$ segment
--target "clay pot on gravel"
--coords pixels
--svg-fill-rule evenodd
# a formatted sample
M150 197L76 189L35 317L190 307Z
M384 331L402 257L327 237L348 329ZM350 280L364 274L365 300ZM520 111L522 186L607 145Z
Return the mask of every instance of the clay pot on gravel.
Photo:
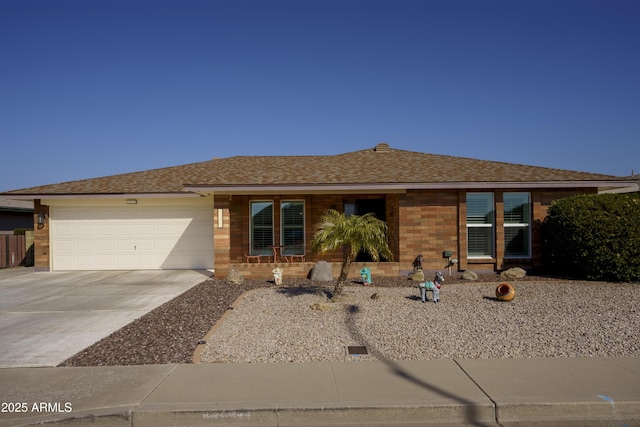
M513 286L507 283L503 283L498 285L496 289L496 296L498 300L503 301L511 301L515 296L515 290Z

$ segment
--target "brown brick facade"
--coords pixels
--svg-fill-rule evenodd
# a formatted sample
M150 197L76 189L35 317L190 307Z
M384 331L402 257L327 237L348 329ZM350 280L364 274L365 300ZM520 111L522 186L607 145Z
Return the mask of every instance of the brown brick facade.
M214 198L213 215L213 224L214 260L216 267L216 274L221 275L223 278L227 273L230 262L231 246L231 228L230 201L228 196L220 196Z
M423 268L431 270L443 269L447 262L442 257L443 250L453 250L454 258L458 256L458 247L457 242L458 194L457 190L434 191L410 191L405 194L397 195L399 202L398 207L399 227L398 231L399 249L399 262L406 268L411 268L413 262L417 255L423 255Z
M41 200L37 199L34 202L34 269L37 271L50 271L50 227L49 206L43 205L41 204ZM41 212L45 214L44 225L38 225L38 216Z
M277 267L283 269L283 278L306 278L314 265L314 262L309 262L281 263L273 264L269 262L261 262L260 264L253 262L251 263L233 263L229 266L242 274L246 278L256 278L267 279L273 277L272 270ZM394 262L355 262L351 264L349 275L349 280L359 280L359 270L365 266L370 269L375 283L376 277L391 276L398 276L401 272L400 263ZM331 262L333 275L336 280L340 274L341 262ZM225 275L218 275L218 268L216 268L216 276L221 277Z
M244 254L249 252L249 213L251 201L265 200L274 201L274 236L276 245L280 244L280 202L284 200L305 200L306 264L280 264L290 277L304 277L319 258L339 265L342 256L338 251L321 257L311 253L311 240L317 230L321 214L331 208L342 211L345 201L369 199L384 199L386 220L388 225L389 244L394 256L394 261L387 263L369 263L376 274L397 274L411 269L413 261L418 254L423 255L423 267L427 270L445 270L448 260L443 257L443 251L452 251L459 263L452 268L456 270L499 270L513 266L529 267L541 267L541 224L552 201L561 198L590 191L575 190L509 189L508 192L530 192L532 213L532 259L506 259L504 252L504 239L503 190L493 190L495 209L495 258L476 260L467 258L466 199L467 190L439 190L410 191L398 194L376 195L347 194L343 195L233 196L227 203L230 214L230 233L221 235L225 243L216 242L216 272L226 272L231 265L248 277L257 277L265 274L270 277L273 266L266 257L260 265L246 264ZM352 274L355 278L360 267L354 264ZM230 246L229 257L224 257L224 251ZM216 209L220 206L216 197ZM216 239L220 231L216 228Z

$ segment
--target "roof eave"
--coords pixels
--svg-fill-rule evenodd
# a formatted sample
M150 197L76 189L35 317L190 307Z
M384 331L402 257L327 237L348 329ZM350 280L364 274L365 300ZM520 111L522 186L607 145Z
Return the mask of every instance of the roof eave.
M604 180L600 181L525 181L493 182L489 181L479 182L434 182L412 183L352 183L330 184L256 184L224 185L186 184L182 192L134 193L3 193L2 197L17 200L56 199L84 199L147 198L187 198L207 196L212 194L227 195L260 194L318 194L329 193L336 194L359 193L363 194L374 193L398 194L411 190L472 189L478 189L567 188L626 188L637 186L637 181L627 181Z
M111 199L134 198L186 198L201 197L201 195L193 192L182 192L178 193L83 193L79 194L71 193L66 193L62 194L58 193L47 194L49 193L29 194L5 194L4 197L19 200L53 199Z
M618 187L629 187L637 183L629 181L549 181L541 182L514 181L510 182L447 182L425 183L360 183L328 184L262 185L207 185L197 184L185 185L184 190L201 194L239 195L246 194L291 194L296 193L315 194L330 193L334 194L341 193L403 193L409 190L468 189L510 189L533 188L597 188L614 185Z

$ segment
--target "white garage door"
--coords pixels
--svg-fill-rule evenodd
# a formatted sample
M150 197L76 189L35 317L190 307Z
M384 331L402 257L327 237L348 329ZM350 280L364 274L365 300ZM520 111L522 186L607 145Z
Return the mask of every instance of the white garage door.
M160 206L127 205L90 207L84 206L52 206L50 212L51 224L52 270L117 270L140 269L204 269L213 267L213 211L211 206Z

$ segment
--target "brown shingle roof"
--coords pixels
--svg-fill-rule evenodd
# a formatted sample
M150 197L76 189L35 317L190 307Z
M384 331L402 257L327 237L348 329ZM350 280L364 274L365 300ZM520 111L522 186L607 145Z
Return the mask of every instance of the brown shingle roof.
M331 184L385 184L526 182L613 181L622 179L614 176L482 160L406 151L392 148L387 152L370 149L329 156L239 156L171 167L35 187L4 193L16 195L106 194L183 193L185 185L221 187L228 186L280 185L285 186Z

